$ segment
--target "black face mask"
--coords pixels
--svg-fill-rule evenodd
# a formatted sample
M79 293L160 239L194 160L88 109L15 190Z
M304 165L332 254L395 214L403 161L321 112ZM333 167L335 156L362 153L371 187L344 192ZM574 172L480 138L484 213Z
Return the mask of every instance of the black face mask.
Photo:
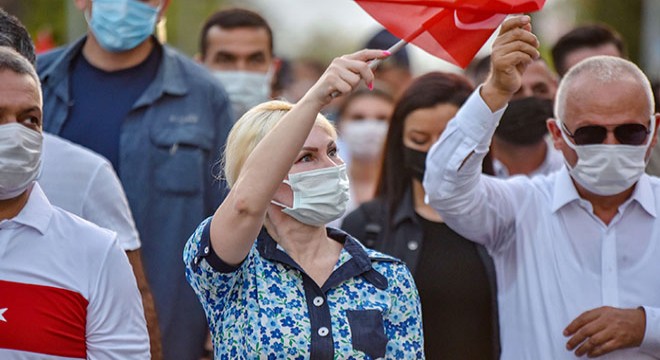
M425 163L427 155L427 152L423 152L404 146L403 149L403 155L405 163L405 167L409 170L411 174L421 182L423 179L425 171Z

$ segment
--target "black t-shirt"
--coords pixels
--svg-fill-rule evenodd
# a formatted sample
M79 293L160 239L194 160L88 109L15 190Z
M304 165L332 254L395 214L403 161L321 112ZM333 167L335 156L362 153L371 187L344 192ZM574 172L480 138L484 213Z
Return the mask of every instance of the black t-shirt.
M106 157L112 164L116 172L119 173L119 154L120 130L122 123L135 103L155 77L162 57L162 47L156 43L149 56L141 63L133 67L117 71L108 72L95 67L87 61L81 52L72 63L69 80L71 84L71 105L68 115L59 135L73 142L88 148Z
M495 359L493 344L493 321L491 292L486 271L477 249L477 245L461 236L449 228L446 224L433 222L418 216L423 228L424 237L418 265L414 276L421 300L425 341L425 350L427 359Z

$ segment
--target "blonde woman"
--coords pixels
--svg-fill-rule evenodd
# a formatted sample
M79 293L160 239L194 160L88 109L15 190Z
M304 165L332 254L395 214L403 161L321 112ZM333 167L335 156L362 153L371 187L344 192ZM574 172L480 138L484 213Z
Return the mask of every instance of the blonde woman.
M348 181L345 164L337 155L335 128L318 111L332 99L332 93L348 94L361 80L371 86L373 75L367 64L370 60L386 57L389 53L378 50L364 50L334 60L319 80L296 105L275 101L262 104L248 111L235 125L227 141L224 169L231 191L212 218L203 221L187 243L184 252L188 280L204 307L213 337L216 358L277 358L296 359L371 358L412 359L423 358L423 339L419 298L410 272L399 260L368 249L350 235L325 225L344 214L348 197Z

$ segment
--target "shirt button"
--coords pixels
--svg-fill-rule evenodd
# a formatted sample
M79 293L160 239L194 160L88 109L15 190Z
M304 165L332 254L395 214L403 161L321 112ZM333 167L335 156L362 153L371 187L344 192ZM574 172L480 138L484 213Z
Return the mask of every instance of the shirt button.
M408 249L412 251L417 250L419 246L419 243L416 241L409 241L407 244Z
M321 307L319 306L323 305L324 301L323 297L319 296L318 296L313 299L313 304L318 307Z
M318 335L322 337L324 337L328 335L329 331L327 327L322 327L318 329Z
M209 252L210 251L209 246L206 246L203 251L204 251L204 253L206 256Z
M193 261L194 264L197 265L199 260L198 256L197 258L196 256Z

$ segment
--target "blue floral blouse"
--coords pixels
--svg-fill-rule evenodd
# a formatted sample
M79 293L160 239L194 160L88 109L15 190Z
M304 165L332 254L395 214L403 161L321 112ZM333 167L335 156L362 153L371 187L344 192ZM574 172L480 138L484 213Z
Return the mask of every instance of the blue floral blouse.
M220 259L210 246L210 218L202 222L186 244L183 257L186 265L186 277L203 305L213 338L216 359L424 359L420 300L412 277L406 266L399 260L366 248L355 239L340 230L328 228L328 237L344 244L335 268L323 287L319 287L284 251L263 229L244 262L235 267L229 266Z

